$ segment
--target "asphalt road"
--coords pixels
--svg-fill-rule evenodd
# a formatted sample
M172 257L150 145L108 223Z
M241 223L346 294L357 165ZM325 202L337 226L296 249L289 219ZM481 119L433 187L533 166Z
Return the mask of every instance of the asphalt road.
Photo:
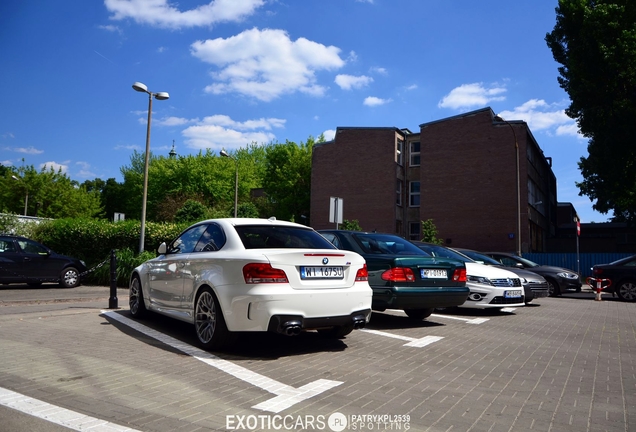
M109 287L80 287L68 290L50 286L34 289L22 285L0 286L0 431L124 430L157 431L306 430L517 431L636 431L636 304L620 302L605 293L598 303L590 291L536 300L534 305L506 312L457 309L415 323L400 312L374 313L368 329L355 331L343 340L325 340L312 331L295 337L256 333L242 335L235 346L222 352L210 353L197 349L192 327L157 315L142 321L132 320L127 310L127 290L117 290L118 308L109 309L111 298Z

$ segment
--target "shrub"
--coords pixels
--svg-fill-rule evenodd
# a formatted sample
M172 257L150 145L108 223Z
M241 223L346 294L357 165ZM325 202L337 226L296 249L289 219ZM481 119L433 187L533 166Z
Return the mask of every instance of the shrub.
M127 248L115 251L116 261L116 283L118 287L128 287L129 279L133 269L148 260L154 258L156 254L146 251L141 254L137 254L136 250ZM84 282L90 284L110 286L111 280L110 253L104 264L86 276Z

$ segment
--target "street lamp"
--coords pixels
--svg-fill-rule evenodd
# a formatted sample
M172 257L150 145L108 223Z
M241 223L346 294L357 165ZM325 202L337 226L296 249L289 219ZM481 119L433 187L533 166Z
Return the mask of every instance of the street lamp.
M154 97L158 100L165 100L169 99L169 94L166 92L161 92L153 93L148 90L146 85L140 82L135 82L132 86L134 90L148 94L149 96L148 117L147 122L146 147L145 155L144 174L143 196L142 203L141 229L139 251L140 255L144 251L145 229L146 210L147 202L148 174L150 143L151 120L152 108L152 98Z
M19 181L24 185L26 191L24 209L24 216L27 216L28 196L28 187L24 181L20 178L14 175L12 175L12 179Z
M229 155L224 149L220 151L220 155L224 157L227 157L234 160L235 162L235 181L234 202L234 218L237 218L237 212L238 190L238 160L230 155Z
M519 155L519 147L515 130L513 126L507 121L500 116L496 115L495 120L506 123L511 129L513 133L515 143L516 161L516 183L517 205L517 250L516 252L518 256L521 256L521 215L520 192L520 178Z

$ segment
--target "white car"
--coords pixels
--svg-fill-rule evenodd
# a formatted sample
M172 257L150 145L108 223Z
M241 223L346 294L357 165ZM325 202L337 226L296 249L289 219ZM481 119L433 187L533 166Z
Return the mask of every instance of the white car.
M372 291L368 283L368 273L364 259L356 253L337 249L316 231L304 225L270 219L227 218L202 221L188 228L169 244L162 243L158 249L159 256L134 269L130 279L129 304L132 317L140 318L149 310L193 324L201 346L207 349L218 349L230 342L234 332L260 332L268 331L297 336L302 330L313 329L326 336L340 338L367 324L371 314Z
M431 243L419 242L412 242L430 255L456 259L465 262L467 279L466 284L470 291L468 298L459 308L477 308L481 309L494 308L518 307L525 306L524 288L518 275L507 270L478 263L467 256L453 249Z

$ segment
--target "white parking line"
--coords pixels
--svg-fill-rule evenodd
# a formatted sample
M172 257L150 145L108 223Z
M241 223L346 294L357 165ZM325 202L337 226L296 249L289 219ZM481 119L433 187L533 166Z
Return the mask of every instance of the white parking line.
M176 349L237 378L276 395L276 397L251 407L260 410L278 413L298 403L322 393L343 383L339 381L320 379L307 384L299 388L289 386L222 359L208 352L154 330L113 311L102 311L102 314Z
M65 427L78 431L105 432L140 432L135 429L119 425L92 417L60 407L38 400L4 388L0 388L0 404L19 411Z
M481 324L488 321L490 319L486 318L477 318L471 319L446 315L432 314L431 317L459 320L466 322L468 324Z
M443 339L443 337L435 336L427 336L418 339L405 336L397 335L391 333L380 331L368 329L361 329L361 331L378 335L407 341L409 342L403 346L418 347L423 347Z

